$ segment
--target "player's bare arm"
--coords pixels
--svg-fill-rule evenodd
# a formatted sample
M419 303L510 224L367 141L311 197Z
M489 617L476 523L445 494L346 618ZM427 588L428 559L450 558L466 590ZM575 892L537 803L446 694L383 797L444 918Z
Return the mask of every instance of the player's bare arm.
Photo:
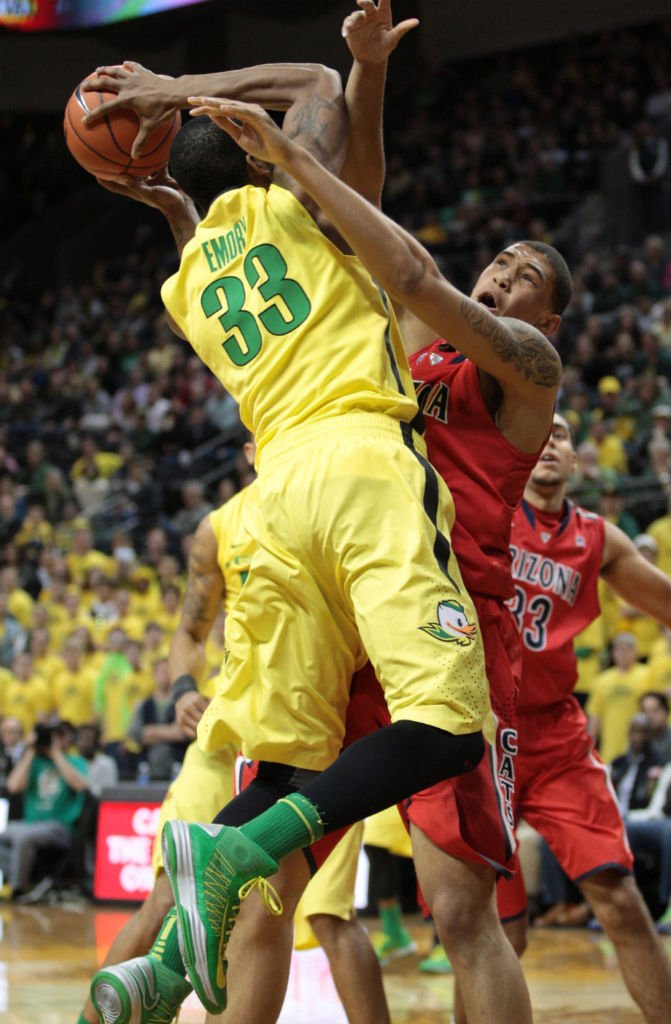
M390 0L381 0L376 4L371 0L357 0L359 9L346 17L341 30L354 60L345 89L345 102L349 123L349 138L346 158L340 173L341 179L376 205L380 205L385 172L382 125L383 102L388 58L402 37L419 23L414 17L393 25Z
M178 625L171 642L169 654L170 675L173 681L190 675L195 681L202 675L205 659L205 643L225 595L225 582L217 561L217 541L208 516L200 524L194 536L189 556L187 581ZM178 725L189 736L194 737L198 722L209 701L194 689L183 694L176 702L176 717Z
M671 619L671 579L642 556L629 537L621 530L613 524L606 522L604 551L601 574L616 593L645 614L654 618L667 627Z
M129 175L124 175L112 180L97 178L98 183L111 192L134 199L162 212L171 228L178 252L180 256L184 247L191 238L200 219L193 203L180 189L165 169L150 177L142 179Z
M259 104L265 108L282 111L287 110L310 88L320 88L320 81L331 81L338 75L319 64L265 64L242 69L199 75L185 75L175 78L157 74L134 61L125 61L122 65L101 66L83 86L84 91L99 90L116 93L116 97L95 108L85 119L85 123L92 124L117 107L131 108L139 118L139 129L132 148L132 157L137 157L141 152L148 136L160 123L170 117L174 111L187 108L189 95L225 96Z
M199 113L207 113L247 151L284 168L308 191L384 290L442 337L459 339L459 350L498 382L510 400L506 415L511 418L507 426L520 450L532 452L538 448L549 430L554 397L561 378L561 363L557 352L540 330L521 321L496 316L484 306L463 295L444 278L430 254L419 242L317 163L309 153L282 135L267 115L257 107L231 102L193 100ZM533 411L542 413L542 424L532 415Z

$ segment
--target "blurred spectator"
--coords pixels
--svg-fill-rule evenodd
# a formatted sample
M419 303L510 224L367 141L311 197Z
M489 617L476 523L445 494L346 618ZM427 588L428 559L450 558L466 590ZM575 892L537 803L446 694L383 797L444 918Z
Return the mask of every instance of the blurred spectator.
M177 627L179 619L179 611L181 596L179 588L172 583L166 587L161 597L161 610L157 617L159 622L167 634L172 636Z
M156 568L161 557L168 552L168 543L167 536L164 530L159 527L154 527L146 533L144 550L142 553L142 561L149 566Z
M203 485L198 480L189 480L181 488L182 508L173 516L170 522L170 527L179 537L195 531L202 518L212 510L212 505L205 497L205 491Z
M668 509L671 505L671 499L666 513L655 520L648 525L645 532L654 539L658 547L657 566L668 575L671 576L671 514Z
M71 635L65 641L61 668L55 672L50 681L52 694L52 707L59 717L77 727L90 721L93 715L93 696L94 678L93 671L84 665L84 652L81 640L75 635Z
M160 657L167 656L169 640L160 624L154 621L148 621L145 627L144 634L144 655L149 664L153 664Z
M96 568L111 576L114 570L114 560L93 547L93 537L87 522L83 519L76 522L72 541L72 549L66 553L66 562L71 580L79 585L83 584L87 574L91 569Z
M613 760L610 766L611 778L617 795L620 812L624 818L630 811L648 806L658 778L661 762L652 749L651 742L652 735L650 721L644 713L640 712L632 716L628 731L629 745L627 751Z
M26 468L19 475L19 482L25 486L29 496L43 498L46 492L46 479L50 471L54 468L47 458L44 443L36 439L29 442L25 451L25 458Z
M51 637L48 629L43 627L37 627L30 630L29 651L32 657L35 671L50 685L56 671L60 671L63 665L62 659L50 651Z
M205 402L204 411L208 421L219 431L227 431L242 428L237 404L233 398L217 381L210 395Z
M649 277L654 282L658 295L671 290L671 259L669 259L668 250L662 237L658 235L649 235L644 242L644 257Z
M91 436L82 438L81 447L81 456L73 464L70 471L70 475L73 481L84 474L87 467L94 466L98 474L107 479L122 465L122 458L118 453L110 451L101 451L95 439Z
M96 713L103 724L103 750L114 758L121 769L123 765L123 746L130 717L129 696L125 680L132 672L132 667L125 653L126 637L124 630L114 627L108 632L106 648L107 653L94 685L94 706Z
M601 498L606 482L610 484L615 483L615 474L602 469L599 464L599 450L596 444L590 439L579 445L576 451L576 467L570 481L569 491L572 497L582 505L590 509L596 509Z
M6 565L0 572L0 591L7 596L7 606L10 613L26 630L31 626L33 607L34 603L33 599L20 585L18 572L15 566Z
M634 857L634 868L638 884L654 919L668 911L671 894L671 764L667 763L659 772L653 792L647 806L629 811L625 819L627 835Z
M108 478L101 475L95 462L86 462L82 472L75 478L73 486L76 500L83 516L90 519L99 514L103 509L110 492L110 482Z
M5 716L0 719L0 796L8 799L8 817L10 821L21 817L23 813L23 795L19 793L9 793L6 786L7 778L19 761L25 749L24 733L20 720L12 716Z
M22 519L22 514L20 506L20 499L13 489L0 494L0 545L3 545L12 539L18 531L21 525Z
M103 753L100 746L101 732L100 726L94 722L83 724L77 729L76 740L76 746L78 751L87 763L87 789L98 801L103 789L114 786L118 780L118 769L114 759Z
M661 134L656 133L651 123L645 120L638 123L635 127L629 151L629 169L632 180L635 184L635 194L637 205L637 227L640 234L654 231L659 225L659 211L663 204L662 184L668 168L668 142Z
M666 693L655 691L647 691L640 699L641 712L647 717L650 733L650 748L652 753L661 764L671 763L671 725L669 721L669 715L671 704Z
M596 445L598 453L598 464L601 469L611 470L615 473L624 474L628 473L628 465L626 451L622 442L613 432L609 422L593 414L589 429L589 440Z
M87 786L83 809L78 821L71 848L70 863L72 877L76 879L76 889L85 895L92 895L93 889L94 865L99 800L104 789L115 785L118 780L118 770L115 760L103 753L100 748L100 726L93 722L79 726L76 736L76 750L86 763L86 780Z
M10 666L18 653L25 647L27 640L27 633L20 624L9 611L7 594L0 590L0 666Z
M650 429L639 432L629 448L631 472L636 475L642 474L646 469L648 465L650 442L658 440L667 441L671 440L671 406L661 403L655 405L652 410L652 424Z
M24 793L24 817L9 823L5 831L0 834L0 866L7 881L4 898L15 898L29 890L37 854L41 848L55 848L64 852L71 847L74 827L83 809L86 784L86 762L80 756L67 753L65 746L65 739L58 722L42 725L7 779L7 788L10 793ZM49 889L50 883L40 889L40 896Z
M639 659L649 657L655 644L660 639L662 626L657 621L643 614L636 608L618 597L616 601L617 617L614 628L618 632L629 632L635 637L637 646L637 655ZM657 558L657 546L653 538L646 534L639 534L634 539L635 545L643 557L654 565Z
M633 515L624 506L624 496L627 492L627 481L621 480L607 480L603 482L599 506L599 512L607 521L617 526L633 540L640 532L640 527Z
M169 780L173 775L173 766L182 762L189 741L175 722L175 711L171 693L170 673L167 658L160 658L154 665L153 671L154 687L153 693L137 705L133 713L128 732L128 747L136 756L138 762L145 761L149 764L151 780Z
M647 687L647 671L645 666L637 662L637 639L630 633L618 633L614 638L612 644L613 667L599 674L594 682L586 707L589 733L598 743L598 749L603 761L609 762L626 751L629 723L639 707L639 699Z
M3 716L8 715L18 718L26 735L33 729L37 721L45 717L50 708L51 697L48 684L34 669L31 655L25 651L15 656L12 663L12 674L5 682L2 692L2 706L0 710Z

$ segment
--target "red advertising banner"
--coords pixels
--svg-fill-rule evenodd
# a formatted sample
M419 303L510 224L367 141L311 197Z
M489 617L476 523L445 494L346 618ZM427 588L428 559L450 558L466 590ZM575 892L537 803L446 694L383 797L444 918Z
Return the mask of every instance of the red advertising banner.
M106 900L143 901L153 887L152 853L160 808L160 802L102 801L99 808L94 884L94 897Z

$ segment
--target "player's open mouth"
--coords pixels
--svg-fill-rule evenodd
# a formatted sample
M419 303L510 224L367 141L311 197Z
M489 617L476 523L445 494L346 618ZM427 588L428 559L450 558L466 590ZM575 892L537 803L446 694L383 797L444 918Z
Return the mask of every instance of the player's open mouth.
M482 292L477 298L477 302L485 306L494 312L497 312L497 304L494 295L490 292Z

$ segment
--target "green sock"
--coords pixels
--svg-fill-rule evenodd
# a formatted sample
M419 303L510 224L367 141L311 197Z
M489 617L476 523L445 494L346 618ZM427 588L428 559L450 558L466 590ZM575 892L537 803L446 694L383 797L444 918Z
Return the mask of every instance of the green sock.
M398 904L393 906L383 907L379 907L379 914L384 934L393 939L397 939L403 936L405 931L402 920L401 908Z
M160 961L168 968L185 977L186 971L179 949L178 940L178 932L175 908L172 908L165 917L163 924L155 941L148 954Z
M297 793L280 799L269 809L239 828L241 832L253 841L278 862L290 853L310 845L323 836L324 830L319 812L309 799Z
M78 1018L77 1023L78 1024L89 1024L89 1023L81 1012Z

